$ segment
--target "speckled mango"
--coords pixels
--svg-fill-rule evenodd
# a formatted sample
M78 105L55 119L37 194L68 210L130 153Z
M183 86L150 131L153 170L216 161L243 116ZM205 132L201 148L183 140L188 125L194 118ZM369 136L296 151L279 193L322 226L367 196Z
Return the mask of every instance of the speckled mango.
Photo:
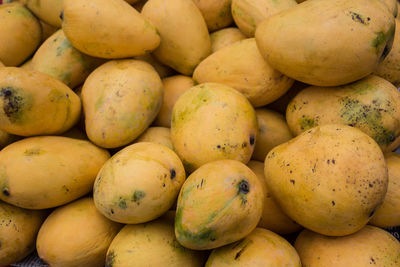
M267 18L257 28L255 36L260 52L272 67L294 79L308 84L320 86L338 86L353 82L370 74L386 56L391 49L395 28L395 18L384 3L377 1L353 0L309 0L301 4Z
M182 187L180 192L178 198L175 220L175 232L178 242L188 248L199 250L207 250L222 246L239 240L247 235L255 229L260 219L263 207L264 197L263 189L256 175L245 165L239 161L231 160L218 160L203 165L189 176Z
M151 65L143 61L130 59L124 60L116 60L110 61L102 65L92 72L86 80L82 89L82 101L84 109L86 131L90 140L97 145L106 148L116 148L127 144L131 142L146 130L146 129L153 121L161 107L163 96L163 86L160 77Z
M86 197L63 206L56 209L48 216L41 227L37 237L36 247L39 257L50 266L59 267L75 267L79 266L92 267L100 267L104 265L107 250L113 239L122 227L122 225L109 220L98 212L91 197Z
M21 2L25 4L28 9L33 13L41 20L55 27L60 28L62 22L60 16L62 16L61 14L63 6L63 0L21 0Z
M374 266L395 267L400 265L400 242L388 232L377 227L367 225L359 231L353 234L342 237L330 237L321 235L305 229L300 234L297 238L295 243L295 247L300 257L303 266L312 267L318 267L322 266L326 267L341 266L363 267L368 266Z
M188 249L180 245L176 239L172 220L165 215L160 218L148 223L132 225L126 225L113 240L107 252L106 267L123 267L127 266L144 267L150 266L187 267L200 267L204 266L205 259L205 253Z
M201 62L196 68L193 75L193 79L198 83L212 82L224 84L230 86L245 95L254 107L260 107L272 102L284 94L293 84L293 80L272 68L264 59L261 55L258 49L254 38L250 38L234 43L215 52Z
M109 160L104 165L98 174L95 182L93 192L95 204L99 211L108 218L115 221L128 224L134 224L146 222L157 218L170 209L173 204L186 177L184 168L178 156L170 149L163 145L147 142L140 142L126 147L118 152Z
M0 5L0 36L2 37L0 40L0 60L7 66L17 66L26 60L36 50L40 43L42 34L41 26L38 19L24 6L20 3L11 3L9 4L4 4Z
M229 27L214 32L210 34L211 45L211 49L212 53L216 52L222 48L227 46L236 42L247 38L238 28L234 27Z
M30 209L44 209L62 205L78 198L90 192L97 174L100 169L110 156L108 152L95 146L88 141L58 136L45 136L41 137L31 137L12 143L0 151L0 199L13 205Z
M222 0L218 1L212 0L194 0L194 2L201 12L207 25L209 31L212 32L216 30L224 28L232 24L233 20L231 10L231 4L232 0Z
M1 201L0 202L0 266L7 266L10 264L18 262L34 251L36 238L39 229L47 214L47 211L38 211L28 210L13 206Z
M88 56L80 52L74 48L65 36L63 31L60 29L46 40L38 49L35 53L32 59L32 69L45 73L61 81L71 88L74 88L79 85L82 84L90 73L92 71L104 61L102 60Z
M264 193L264 200L263 211L258 226L272 231L275 233L284 235L292 233L297 232L302 229L302 227L285 214L280 207L279 207L269 191L264 173L264 166L263 162L251 160L247 165L256 175L259 180L261 185Z
M284 267L302 267L300 259L294 247L282 237L268 230L261 228L256 228L247 236L243 239L232 244L219 248L214 249L207 260L205 267L224 267L243 266Z
M278 0L280 1L272 0L232 0L232 5L231 10L233 18L236 24L243 34L244 34L248 37L254 37L257 26L267 18L271 16L284 10L289 9L297 5L297 2L294 0Z
M180 73L186 75L192 75L195 67L206 57L211 53L211 43L206 23L200 11L192 0L168 0L168 4L163 0L148 0L142 9L141 14L152 23L158 30L160 34L161 40L160 46L153 52L154 56L162 63L173 68Z
M56 79L46 74L36 71L13 67L0 68L0 129L9 133L22 136L61 134L72 127L78 121L81 111L81 102L79 98L68 86Z
M172 114L171 127L171 139L175 150L184 163L186 171L191 172L207 162L223 159L232 159L241 161L246 164L249 161L255 145L258 130L256 117L254 109L244 95L229 86L215 83L205 83L193 87L180 96L174 106Z
M172 111L173 107L179 96L192 87L196 85L192 78L187 76L181 75L175 75L162 79L164 89L163 102L159 112L154 122L155 125L160 126L167 127L171 127L171 123Z
M387 191L388 179L387 167L381 149L372 138L356 128L344 125L330 124L316 127L272 149L266 157L264 170L267 186L271 194L285 214L302 226L320 234L332 236L342 236L354 233L366 225L377 209L383 202Z
M135 140L135 142L152 142L164 145L172 150L173 150L173 147L172 142L170 136L170 129L165 127L148 127L146 131Z
M400 155L396 153L392 152L385 153L385 159L388 169L388 190L383 203L377 210L374 215L368 223L380 227L394 227L400 225L400 173Z
M297 135L319 125L332 124L332 123L343 124L355 127L372 137L379 144L383 151L390 151L396 148L399 144L400 130L400 93L394 85L384 79L373 75L350 84L338 87L329 87L325 88L313 86L305 89L300 92L292 99L287 108L286 115L286 120L290 129L293 134Z
M160 37L156 28L148 21L135 9L123 0L92 0L88 1L74 0L63 0L63 15L62 28L67 38L75 48L86 54L96 57L111 59L131 57L141 55L151 51L160 45Z

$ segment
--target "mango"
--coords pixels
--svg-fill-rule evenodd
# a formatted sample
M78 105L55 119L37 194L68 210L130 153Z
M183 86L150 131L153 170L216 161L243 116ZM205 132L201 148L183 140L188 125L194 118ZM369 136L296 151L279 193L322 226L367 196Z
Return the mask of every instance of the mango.
M16 2L14 3L4 4L0 5L0 36L3 36L0 40L0 61L7 66L17 66L29 58L32 55L39 45L41 40L42 32L41 26L38 19L24 6L20 3Z
M262 213L264 196L262 187L256 175L245 165L239 161L231 160L218 160L203 165L189 176L183 185L179 194L178 199L175 220L175 234L179 243L188 248L199 250L205 250L223 246L239 240L243 238L255 229Z
M269 267L286 266L301 267L300 257L292 245L282 237L268 230L260 228L256 228L247 236L243 239L232 244L219 248L214 249L211 253L206 263L205 267L242 266L260 266Z
M28 9L33 13L41 20L57 28L60 28L62 23L60 16L62 12L63 6L63 0L21 0L21 2L25 4Z
M171 123L171 139L175 150L183 162L185 166L186 171L191 172L204 164L215 160L228 159L238 160L246 164L249 161L255 145L258 130L256 117L254 109L244 95L230 87L225 85L214 83L204 83L191 88L181 95L175 104L173 109Z
M114 148L129 144L141 134L153 121L161 107L163 95L163 86L160 77L151 65L143 61L130 59L123 60L112 60L102 65L92 72L86 80L82 89L82 99L85 116L85 123L87 135L92 142L99 146L106 148Z
M272 102L284 94L293 84L293 80L272 68L262 57L258 49L254 38L249 38L229 45L212 54L200 63L196 68L193 75L193 79L198 83L202 83L211 82L225 84L237 90L246 96L254 107L260 107Z
M154 56L162 63L185 75L192 75L195 67L205 58L211 53L211 44L207 26L200 11L192 0L169 0L167 5L164 0L148 0L140 13L153 24L157 28L161 38L160 46L153 52Z
M132 145L128 146L114 154L112 158L107 161L97 175L93 190L95 205L102 214L113 221L129 224L136 224L150 221L159 217L171 208L186 177L184 168L178 156L170 149L163 145L147 142L140 142Z
M349 126L334 124L329 124L313 128L291 140L276 147L269 152L266 158L264 171L268 188L274 198L285 214L302 226L320 234L332 236L342 236L351 234L356 232L365 226L384 200L387 191L388 179L387 167L381 149L373 139L358 129Z
M213 53L221 49L222 48L241 40L246 39L246 37L238 28L234 27L229 27L214 32L210 34L211 46L211 52Z
M144 224L126 225L113 240L107 252L106 265L108 267L134 266L141 267L150 266L189 267L204 266L205 258L204 252L191 250L180 245L176 239L172 220L166 216L162 216L161 218Z
M255 37L261 53L271 66L273 68L296 80L309 84L319 86L338 86L352 82L369 75L386 56L390 51L392 45L395 28L395 19L385 4L379 1L353 0L335 0L331 1L319 0L310 0L269 17L257 27Z
M170 135L170 129L165 127L149 127L146 131L135 140L136 144L138 142L152 142L160 144L165 146L172 150L173 150L173 147Z
M108 152L95 146L88 141L58 136L45 136L41 137L31 137L12 143L0 151L0 199L10 204L24 208L33 209L44 209L59 206L72 201L90 192L92 188L96 175L102 166L110 156Z
M84 53L96 57L111 59L131 57L141 55L153 50L160 44L160 37L156 28L148 21L141 16L139 12L123 0L91 0L87 1L73 0L63 0L63 15L62 28L67 38L75 48Z
M399 266L400 258L400 244L398 240L389 233L384 230L377 227L367 225L359 231L350 235L342 237L329 237L304 229L297 238L295 243L295 247L300 257L303 266L315 267L324 266L328 267L339 266L350 266L354 267L375 266L383 266L392 267Z
M48 211L36 211L24 209L10 205L4 202L0 201L0 245L0 266L7 266L10 264L20 261L34 251L36 238L37 234L42 223L46 217Z
M91 267L104 266L105 259L107 250L113 239L123 225L110 221L98 212L91 197L85 197L54 210L47 218L41 227L37 237L36 246L39 257L50 266L70 267L83 266Z
M8 133L22 136L45 135L60 134L71 128L78 121L81 111L81 103L79 97L67 86L58 80L46 74L36 71L13 67L0 68L0 129Z
M290 129L293 134L297 135L319 125L332 124L332 123L343 124L355 127L372 137L380 146L383 151L390 151L394 149L398 146L400 134L400 93L394 85L384 79L373 75L350 84L338 87L309 87L301 91L292 99L287 108L286 117L287 122Z
M231 10L231 6L232 0L222 0L218 1L212 0L194 0L194 2L201 12L207 25L209 31L212 32L216 30L224 28L230 25L233 21Z

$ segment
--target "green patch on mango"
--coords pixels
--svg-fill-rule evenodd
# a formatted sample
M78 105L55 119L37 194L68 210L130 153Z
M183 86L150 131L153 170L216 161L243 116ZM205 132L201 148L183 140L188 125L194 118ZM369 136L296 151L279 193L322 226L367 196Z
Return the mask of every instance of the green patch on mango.
M3 111L5 115L6 115L10 122L15 123L22 123L25 112L27 110L31 107L31 97L24 94L23 90L11 87L4 87L0 89L0 99L3 103Z
M67 38L64 38L60 45L56 48L56 56L59 57L63 55L65 51L65 50L70 49L74 48L73 47L71 43L69 42Z
M44 150L42 150L39 148L29 148L31 149L26 149L24 153L25 156L34 156L39 155L44 153Z
M105 265L105 267L113 267L115 263L116 259L115 258L116 256L114 251L112 249L111 251L107 253Z
M317 126L317 124L314 119L314 118L309 117L305 115L303 115L299 120L299 124L301 128L301 130L308 130L316 126Z
M135 202L138 202L146 196L146 193L143 191L139 190L135 190L132 196L131 200Z

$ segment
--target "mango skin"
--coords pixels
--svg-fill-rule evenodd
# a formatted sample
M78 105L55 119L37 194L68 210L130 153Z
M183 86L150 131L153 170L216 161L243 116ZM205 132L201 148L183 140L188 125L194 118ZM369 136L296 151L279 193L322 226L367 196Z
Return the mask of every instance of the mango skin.
M201 12L207 25L209 31L212 32L226 27L230 25L233 21L231 10L231 4L232 0L222 0L218 1L212 0L195 0L193 1Z
M67 38L75 48L84 53L96 57L110 59L123 58L143 55L159 46L160 42L160 37L155 27L148 21L141 16L139 12L123 0L91 0L91 4L89 5L79 0L63 0L63 17L62 28Z
M160 46L153 52L154 56L162 63L185 75L192 75L195 67L205 58L211 53L211 44L207 26L200 11L192 0L169 0L167 6L164 0L148 0L140 13L153 24L158 30L160 34L161 40Z
M350 235L342 237L330 237L321 235L310 231L306 229L302 231L296 240L295 247L300 256L303 266L312 267L327 266L325 267L336 266L350 266L354 267L375 266L383 266L387 267L394 266L399 266L400 260L400 244L398 240L389 233L384 230L377 227L367 225L359 231Z
M259 180L261 185L264 193L264 200L263 211L258 226L262 228L267 229L281 235L293 233L298 231L302 229L302 227L285 214L280 207L279 207L269 191L264 173L264 166L263 162L251 160L247 165L256 175Z
M0 68L0 129L12 134L23 136L42 135L51 135L60 134L71 128L78 121L81 111L81 105L80 98L67 86L58 80L46 74L36 71L13 67Z
M278 1L270 0L232 0L232 5L231 10L233 18L236 24L243 34L244 34L248 37L254 37L257 26L268 17L287 9L289 9L297 5L297 2L294 0L282 0Z
M44 209L62 205L78 198L90 192L92 188L96 175L102 166L110 156L108 152L95 146L88 141L58 136L44 136L42 137L34 137L28 138L12 143L0 151L0 199L10 204L24 208L33 209Z
M383 151L390 151L396 148L398 145L400 134L400 93L394 85L384 79L373 75L350 84L338 87L330 87L326 88L313 86L305 89L298 93L291 101L288 105L286 113L286 120L291 131L295 136L318 125L333 124L331 123L344 124L355 127L372 137L380 146Z
M243 239L232 244L219 248L214 249L211 253L206 263L205 267L234 266L263 266L267 267L284 266L302 267L299 256L292 245L282 237L271 231L261 228L256 228L247 236Z
M185 91L196 85L195 84L194 80L190 77L182 75L175 75L170 77L165 78L162 80L164 89L163 102L155 120L154 121L154 125L166 127L171 127L172 110L175 103L181 94L182 95Z
M364 227L377 209L383 202L387 191L388 179L387 168L382 151L373 139L359 130L353 127L335 124L329 124L316 127L283 144L276 147L269 152L264 163L264 171L268 188L274 198L285 214L304 227L320 234L331 236L342 236L354 233Z
M1 201L0 202L0 245L1 243L0 252L0 266L7 266L10 264L20 261L34 251L35 247L35 242L37 234L42 223L46 217L48 211L38 211L28 210L13 206Z
M374 215L369 222L369 224L380 227L389 227L396 226L400 225L400 197L398 193L400 189L400 155L396 153L392 152L385 153L385 159L388 169L388 178L389 176L388 190L383 203L377 210Z
M261 55L258 49L254 38L249 38L229 45L212 54L202 61L196 68L193 74L193 79L198 83L202 83L211 82L224 84L230 86L245 95L254 107L260 107L272 102L284 94L292 85L294 81L290 78L272 68L264 59Z
M253 154L251 158L263 162L269 151L276 146L288 141L293 138L293 134L291 133L287 124L284 116L275 111L264 108L255 109L258 123L258 137Z
M374 69L374 74L383 78L392 83L395 87L400 87L400 24L399 19L395 19L396 26L392 48L386 58L381 62L379 64L375 70Z
M32 67L33 69L47 74L61 81L71 88L74 88L83 83L89 74L98 66L103 63L103 60L91 57L84 54L75 49L65 36L64 32L60 29L46 40L38 49L35 53L32 59Z
M160 144L165 146L172 150L173 150L173 147L170 135L170 129L165 127L148 127L146 131L135 140L136 144L138 142L152 142Z
M175 221L175 234L179 243L185 247L198 250L204 250L216 248L239 240L247 235L256 228L262 212L264 195L260 182L254 173L245 165L239 161L231 160L218 160L203 165L189 176L182 187L178 197Z
M234 27L229 27L214 32L210 34L211 45L211 49L212 53L216 52L222 48L227 46L236 42L247 38L238 28Z
M0 60L0 67L5 67L5 66Z
M115 154L111 159L106 162L98 174L94 185L93 192L95 204L98 210L105 216L114 221L129 224L134 224L146 222L157 218L170 209L173 204L186 177L184 168L178 156L170 149L163 145L147 142L140 142L126 147Z
M21 2L25 4L28 9L33 13L41 20L57 28L60 28L62 23L60 16L63 6L63 0L38 0L40 1L34 0L21 0Z
M163 86L160 77L151 65L143 61L130 59L124 60L115 60L107 62L99 67L89 75L84 84L82 90L82 99L84 110L86 131L90 140L97 145L106 148L115 148L128 144L138 137L153 121L161 107L163 95Z
M205 258L205 253L200 251L196 251L188 249L180 245L176 239L172 220L165 215L158 219L144 224L126 225L113 240L107 252L106 267L113 267L134 266L138 267L153 266L165 266L178 267L182 266L189 267L200 267L204 266Z
M173 109L171 123L171 139L175 150L183 162L185 166L186 171L191 172L204 164L215 160L230 159L238 160L244 163L249 162L256 141L258 128L254 109L245 97L239 92L226 85L214 83L204 83L191 88L181 95L175 104Z
M86 266L91 267L104 266L105 259L107 250L113 239L122 226L107 219L98 212L91 197L85 197L54 210L47 218L41 227L37 237L36 246L39 257L51 266L65 267Z
M395 29L395 19L385 4L379 1L351 0L335 0L331 1L319 0L309 0L290 9L283 11L268 18L257 27L255 37L261 53L271 66L277 70L296 80L309 84L319 86L336 86L346 84L362 78L372 73L379 63L387 55L391 48Z

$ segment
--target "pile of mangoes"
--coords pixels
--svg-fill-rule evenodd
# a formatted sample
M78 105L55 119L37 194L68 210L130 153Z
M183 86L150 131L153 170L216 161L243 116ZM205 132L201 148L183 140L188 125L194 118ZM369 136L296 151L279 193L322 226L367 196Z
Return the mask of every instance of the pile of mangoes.
M400 52L399 3L395 0L167 0L3 0L0 11L0 267L15 263L36 250L40 258L50 266L74 267L111 266L307 266L400 266L400 242L382 228L400 226L400 156L392 151L400 146Z

